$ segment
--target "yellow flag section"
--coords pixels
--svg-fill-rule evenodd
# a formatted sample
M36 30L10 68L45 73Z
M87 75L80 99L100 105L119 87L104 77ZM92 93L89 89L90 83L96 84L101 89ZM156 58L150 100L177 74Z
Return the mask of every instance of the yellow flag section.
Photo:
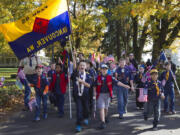
M68 13L68 9L66 0L48 0L46 3L35 10L31 13L27 15L19 20L8 24L4 24L0 25L0 32L2 32L5 38L9 43L12 49L18 58L21 59L30 55L45 47L53 42L61 39L67 36L71 33L69 17Z

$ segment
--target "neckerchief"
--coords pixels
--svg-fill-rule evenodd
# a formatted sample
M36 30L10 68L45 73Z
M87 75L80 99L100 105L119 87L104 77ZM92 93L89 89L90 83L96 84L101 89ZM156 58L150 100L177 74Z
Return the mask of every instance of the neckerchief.
M166 81L168 81L169 77L169 71L167 71L166 76Z
M76 82L78 86L78 95L81 96L83 95L84 89L84 84L80 84L78 81ZM86 78L86 72L84 72L82 76L82 74L78 77L81 78L84 82Z
M160 93L160 90L157 82L152 83L154 84L156 89L157 95L158 97Z

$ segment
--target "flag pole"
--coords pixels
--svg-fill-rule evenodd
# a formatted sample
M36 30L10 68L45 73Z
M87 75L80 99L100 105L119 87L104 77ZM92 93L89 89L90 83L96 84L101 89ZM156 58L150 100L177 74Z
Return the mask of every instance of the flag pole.
M71 92L71 80L69 76L68 78L68 82L69 96L69 104L70 108L69 106L70 112L70 119L72 119L72 105ZM70 44L70 48L72 56L73 61L74 61L74 57L72 47L72 43L71 36L69 36ZM69 7L69 0L67 0L67 4L69 17L70 23L71 32L72 32L72 28L70 16ZM68 73L70 77L70 68L68 65Z
M180 94L180 90L175 77L174 74L176 74L172 72L172 69L170 69L170 71L172 75L174 81L179 94ZM167 58L165 52L163 51L166 61L167 61Z

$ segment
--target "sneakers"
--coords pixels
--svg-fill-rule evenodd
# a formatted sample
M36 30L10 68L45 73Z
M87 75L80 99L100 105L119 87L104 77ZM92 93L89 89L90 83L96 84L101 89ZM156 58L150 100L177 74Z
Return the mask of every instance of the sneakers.
M172 115L176 114L176 112L174 111L170 111L169 114Z
M158 130L157 125L153 125L153 130L156 131Z
M148 117L144 116L144 120L147 121L148 119Z
M89 123L88 119L85 119L84 122L85 125L87 126Z
M122 113L121 115L120 113L119 118L119 119L123 119L124 118Z
M105 119L105 123L108 124L109 122L109 120L107 116Z
M64 116L64 114L59 114L59 118L63 118Z
M106 128L106 126L105 122L102 122L98 128L99 129L101 130Z
M124 113L126 114L128 111L127 112L127 107L125 107L125 109Z
M35 117L34 122L36 122L40 121L40 117Z
M49 114L45 113L43 115L43 119L47 119L48 115Z
M82 131L82 127L79 125L77 125L76 128L76 132L81 132Z
M29 111L29 107L25 107L21 110L24 111Z

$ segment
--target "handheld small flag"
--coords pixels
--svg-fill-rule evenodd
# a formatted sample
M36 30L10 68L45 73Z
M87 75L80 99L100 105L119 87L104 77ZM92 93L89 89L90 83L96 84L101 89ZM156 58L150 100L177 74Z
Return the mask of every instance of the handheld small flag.
M43 48L44 48L55 41L59 40L71 34L70 22L69 20L68 9L66 0L48 0L47 2L38 8L36 10L17 21L8 24L4 24L0 25L0 32L2 32L5 38L14 52L16 56L20 59L21 59L30 55L38 51Z

